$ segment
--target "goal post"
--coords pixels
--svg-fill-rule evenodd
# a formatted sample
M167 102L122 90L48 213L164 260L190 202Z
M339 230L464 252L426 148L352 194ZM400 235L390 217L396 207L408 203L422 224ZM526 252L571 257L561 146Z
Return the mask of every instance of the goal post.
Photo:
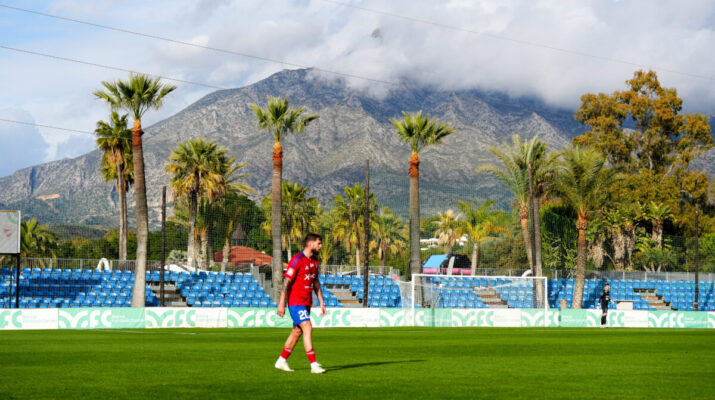
M403 309L410 309L411 321L415 321L415 312L419 309L487 309L491 310L508 309L535 309L544 311L543 325L547 324L548 306L548 277L482 276L466 276L423 274L414 274L409 285L405 284L400 287Z

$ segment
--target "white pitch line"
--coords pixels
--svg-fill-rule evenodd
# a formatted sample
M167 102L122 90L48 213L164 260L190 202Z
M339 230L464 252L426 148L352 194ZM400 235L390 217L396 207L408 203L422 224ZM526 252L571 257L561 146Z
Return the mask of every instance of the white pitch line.
M123 333L146 334L165 334L190 335L197 335L197 333L191 332L162 332L140 331L120 330L104 329L95 329L91 331L97 331L117 333Z

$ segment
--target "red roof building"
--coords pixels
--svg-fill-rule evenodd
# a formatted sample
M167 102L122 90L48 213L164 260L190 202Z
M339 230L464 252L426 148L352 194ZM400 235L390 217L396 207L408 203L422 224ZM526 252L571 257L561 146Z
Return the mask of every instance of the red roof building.
M244 246L230 246L229 259L228 258L229 263L261 265L271 264L272 260L272 256L266 254L260 251ZM215 252L215 262L223 262L223 251Z

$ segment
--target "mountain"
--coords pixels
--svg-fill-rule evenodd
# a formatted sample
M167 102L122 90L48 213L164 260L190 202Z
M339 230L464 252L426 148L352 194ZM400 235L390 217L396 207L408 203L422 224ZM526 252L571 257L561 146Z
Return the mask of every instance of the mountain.
M478 91L443 91L432 88L396 87L380 98L350 89L340 82L327 82L309 70L285 70L247 87L212 92L173 116L146 129L144 140L147 184L152 225L158 223L161 188L169 179L165 171L166 159L178 142L200 136L226 146L237 160L250 164L243 170L251 175L246 181L257 190L256 200L270 192L272 136L256 128L256 120L248 103L266 104L266 96L289 96L292 105L305 106L308 112L320 114L320 118L301 135L288 137L284 142L284 180L297 180L311 187L310 195L318 197L325 206L347 185L364 181L365 159L370 158L370 186L381 204L388 205L403 216L407 214L409 147L398 140L389 119L401 116L401 111L423 111L453 125L457 131L445 140L443 145L430 148L421 153L420 191L424 216L455 206L456 200L474 197L480 199L495 198L502 207L507 207L510 195L503 186L492 177L473 172L479 164L496 161L487 149L509 139L514 132L530 138L537 134L554 149L560 149L583 130L570 111L553 109L534 100L509 98L505 95ZM76 158L55 161L23 169L8 177L0 178L0 202L11 208L21 208L25 214L47 222L115 225L118 201L113 184L104 182L99 171L100 152L94 151Z

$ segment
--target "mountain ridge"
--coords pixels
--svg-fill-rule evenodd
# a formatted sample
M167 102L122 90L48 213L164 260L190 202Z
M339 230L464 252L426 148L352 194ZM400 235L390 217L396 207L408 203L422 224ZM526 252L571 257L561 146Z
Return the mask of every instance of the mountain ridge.
M335 195L342 194L342 187L364 181L365 158L370 158L371 188L382 204L389 205L404 217L407 207L409 146L399 141L390 122L390 118L401 118L401 110L412 112L420 110L455 126L456 133L446 138L443 145L428 148L421 152L421 196L425 215L454 207L455 200L473 197L483 200L487 197L495 198L502 208L507 208L510 196L506 189L492 177L474 173L475 166L496 160L487 149L509 139L513 132L528 138L538 135L553 149L560 149L584 130L570 111L554 109L530 99L509 99L504 94L480 92L476 90L442 91L431 88L394 88L379 98L348 88L342 83L324 81L311 70L285 70L246 87L212 92L170 117L147 128L144 139L146 174L151 222L158 223L161 186L170 182L165 170L166 159L179 142L198 135L228 148L237 161L250 163L242 172L252 174L247 180L257 191L254 200L270 193L270 183L272 136L257 129L250 103L265 104L267 96L289 96L292 106L305 106L307 111L321 115L302 135L286 137L284 141L284 178L312 187L309 194L328 204ZM53 161L20 170L7 177L0 178L0 202L9 207L25 208L54 222L115 224L118 203L114 185L104 181L99 171L100 152L95 150L76 158ZM59 198L40 200L37 196L55 196ZM129 203L133 207L133 197L130 190Z

